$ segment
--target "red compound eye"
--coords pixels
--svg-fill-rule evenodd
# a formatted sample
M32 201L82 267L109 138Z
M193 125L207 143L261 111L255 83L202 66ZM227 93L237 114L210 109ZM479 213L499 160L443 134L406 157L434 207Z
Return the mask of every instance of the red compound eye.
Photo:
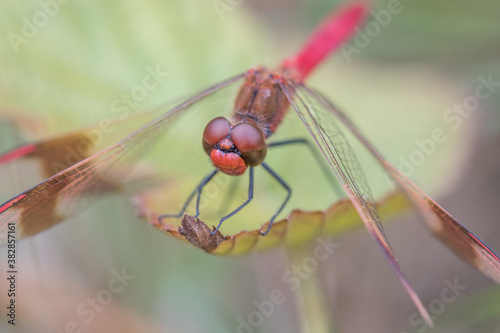
M238 150L241 154L245 162L249 166L256 166L262 163L267 153L267 145L262 131L255 126L249 123L241 123L232 128L231 133L231 139Z
M231 127L227 119L223 117L217 117L210 121L206 126L203 135L203 146L206 153L210 155L210 152L217 143L229 135Z

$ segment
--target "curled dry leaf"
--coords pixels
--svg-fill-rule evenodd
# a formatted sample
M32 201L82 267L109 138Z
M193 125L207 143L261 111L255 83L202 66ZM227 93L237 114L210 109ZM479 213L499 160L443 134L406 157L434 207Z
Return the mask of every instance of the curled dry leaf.
M226 239L219 231L212 235L212 232L216 229L214 228L210 229L204 222L200 220L196 217L191 216L185 213L182 219L182 226L178 228L179 234L185 237L189 242L195 246L204 250L207 252L211 252L216 249L219 244Z
M138 216L147 220L151 225L165 233L192 244L208 253L231 256L242 255L257 251L267 250L281 245L290 246L297 246L312 240L321 235L339 235L362 226L362 222L356 210L348 199L339 200L323 211L305 211L298 209L294 210L285 218L274 223L267 236L260 236L260 229L254 230L244 230L232 235L224 235L219 231L211 236L211 232L215 229L210 227L203 221L187 214L183 215L181 227L177 224L179 219L165 219L160 222L157 218L163 213L162 206L166 199L161 187L156 189L145 192L134 197L133 202ZM410 206L405 196L399 192L395 192L376 202L381 216L388 217L409 209ZM262 226L263 231L267 228L267 223ZM213 221L214 224L219 221Z

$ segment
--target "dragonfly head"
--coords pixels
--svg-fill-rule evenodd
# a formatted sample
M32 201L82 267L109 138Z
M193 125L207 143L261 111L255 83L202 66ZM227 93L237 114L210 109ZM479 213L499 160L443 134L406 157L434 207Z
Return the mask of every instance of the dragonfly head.
M251 123L245 122L232 126L226 118L222 117L217 117L210 121L205 128L203 135L203 145L205 152L209 155L214 166L223 172L229 175L239 175L243 174L248 166L254 167L262 163L267 153L267 145L263 134L261 130Z

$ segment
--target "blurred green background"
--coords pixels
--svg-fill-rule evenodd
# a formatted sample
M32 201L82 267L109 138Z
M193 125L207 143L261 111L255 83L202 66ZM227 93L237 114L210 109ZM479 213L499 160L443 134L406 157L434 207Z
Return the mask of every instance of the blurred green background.
M237 258L216 258L159 233L135 216L127 195L107 197L82 214L42 234L19 244L18 324L14 329L2 319L0 329L6 332L63 332L75 322L83 332L236 332L244 320L276 289L285 291L286 300L252 332L306 332L332 331L317 323L334 326L338 332L416 332L421 326L409 320L415 310L378 249L364 230L334 239L338 247L302 284L299 290L291 292L281 276L302 258L283 249ZM149 68L159 67L169 75L132 109L136 113L170 101L178 101L205 87L259 64L273 66L297 49L325 14L337 5L338 1L131 1L69 1L64 4L48 0L19 2L7 1L0 3L0 146L3 152L25 141L44 138L92 124L113 116L111 102L141 83ZM500 81L500 4L496 1L401 1L399 13L350 58L340 51L312 75L309 84L324 92L352 118L388 159L397 165L419 147L415 142L425 140L435 128L443 128L449 138L411 172L411 178L498 252L500 177L500 90L494 92L455 129L442 118L445 112L474 92L481 77ZM499 330L500 297L498 288L431 238L415 218L407 217L387 226L387 233L404 269L425 304L438 304L447 281L457 280L467 289L454 301L433 313L439 332L493 332ZM275 168L297 183L291 208L303 208L300 202L324 199L323 188L313 197L307 189L308 179L302 175L308 163L290 163L293 154L283 152L271 157ZM134 277L88 324L75 310L90 297L96 297L121 268ZM385 179L360 155L377 197L388 189ZM387 2L373 3L375 14L387 9ZM259 221L257 208L248 213ZM20 130L11 127L12 120L22 125ZM286 137L286 129L276 135Z

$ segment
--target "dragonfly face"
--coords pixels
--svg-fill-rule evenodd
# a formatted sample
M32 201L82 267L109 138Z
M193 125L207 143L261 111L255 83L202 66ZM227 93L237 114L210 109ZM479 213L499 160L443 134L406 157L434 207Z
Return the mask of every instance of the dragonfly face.
M203 134L203 145L205 152L209 155L214 166L225 174L237 176L244 173L248 166L254 167L262 163L267 153L267 147L264 136L261 130L251 122L242 122L233 127L225 117L217 117L208 123Z

